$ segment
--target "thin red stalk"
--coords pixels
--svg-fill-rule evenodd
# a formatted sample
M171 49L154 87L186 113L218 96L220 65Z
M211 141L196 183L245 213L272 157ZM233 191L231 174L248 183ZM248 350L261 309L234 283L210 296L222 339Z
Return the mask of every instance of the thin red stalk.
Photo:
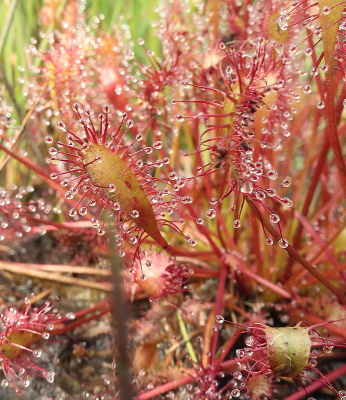
M346 197L346 167L340 144L337 126L337 119L335 105L334 68L334 56L328 53L334 52L334 43L326 43L330 40L329 36L333 34L333 29L328 29L328 31L324 33L323 37L325 58L329 59L329 54L332 59L325 75L326 79L325 87L326 89L326 114L328 125L328 130L325 131L329 138L334 154L335 161L339 172L340 183L342 187L343 191ZM339 10L335 10L335 14L337 14Z
M346 297L341 290L337 288L308 262L294 247L289 244L285 250L291 256L308 271L312 275L328 289L338 298L341 303L346 304ZM247 202L257 217L263 224L269 233L278 241L281 239L281 236L272 225L259 210L257 210L253 202L246 197Z
M80 317L98 310L103 308L105 307L109 308L109 304L108 300L104 300L99 302L92 307L89 307L85 309L79 311L75 313L74 314L75 318L80 318ZM60 319L59 318L59 323L63 323L65 322L72 321L67 317L65 316Z
M239 263L236 267L240 272L256 281L260 284L279 294L280 295L285 298L290 299L292 298L291 294L287 291L266 279L258 275L249 269Z
M310 206L318 184L319 184L319 178L321 174L327 159L326 155L327 155L330 145L328 136L325 136L325 140L321 149L318 161L311 178L301 214L303 216L307 216ZM293 238L292 246L295 248L299 248L301 237L303 230L303 225L299 224ZM285 270L285 274L284 278L287 279L291 276L294 259L289 259L286 266Z
M313 324L326 324L323 328L328 330L328 331L333 333L346 339L346 330L342 328L335 323L333 323L327 324L325 323L329 322L313 314L308 313L310 314L305 313L304 317L304 321ZM301 321L302 316L301 315L301 311L299 310L294 310L291 314L290 312L290 317L298 322Z
M216 209L216 216L218 224L218 230L222 225L223 231L224 233L228 242L228 244L232 249L236 251L237 249L236 245L234 241L230 235L226 225L224 219L221 214L221 210L218 206ZM208 194L210 199L212 196L212 189L209 181L205 175L203 179L204 184L206 188ZM222 238L220 238L221 243L222 242Z
M337 273L343 273L344 275L346 268L346 262L345 262L341 264L336 268L335 268L331 271L329 270L324 271L323 274L329 277L330 277L332 271L335 275ZM311 284L314 282L314 278L312 277L310 277L310 278L306 280L306 284L303 286L306 286ZM340 279L336 277L335 277L335 279Z
M308 221L296 211L295 211L294 215L300 223L304 226L307 231L311 236L311 237L316 244L317 246L322 247L326 244L321 238ZM336 268L340 265L339 263L332 253L328 248L325 248L325 252L327 257L331 264L333 264Z
M223 306L223 299L226 282L229 270L229 265L223 261L222 264L219 280L216 299L214 313L215 311L215 315L221 314ZM212 340L211 351L211 363L212 365L216 362L215 357L219 336L220 325L216 323L216 329L213 334Z
M312 393L319 389L321 387L326 385L323 381L316 381L311 384L307 386L306 386L293 394L285 398L284 400L298 400L303 397ZM330 382L346 374L346 364L345 364L333 371L325 375L325 379Z
M197 373L196 376L185 376L162 385L155 388L149 391L139 394L136 398L136 400L148 400L167 392L175 389L179 387L195 381L197 377ZM232 359L224 362L225 363L220 364L221 370L225 371L226 370L231 368L237 365L237 359ZM248 359L248 357L243 357L241 362L246 362Z
M58 185L58 184L51 180L51 179L48 174L44 172L41 168L28 159L27 157L21 156L9 150L4 146L0 143L0 149L7 153L7 154L21 163L36 173L44 179L52 188L58 192L63 196L65 195L65 190Z
M214 251L191 251L179 250L169 245L168 246L163 249L169 253L169 254L173 256L190 257L199 257L208 256L208 257L216 255Z
M101 317L102 316L106 314L112 309L109 305L107 308L102 311L98 313L85 318L83 318L79 320L67 325L62 328L58 329L54 329L51 334L58 335L59 335L69 331L83 324L91 321ZM59 322L60 324L60 319Z
M216 270L201 268L191 266L191 268L194 272L193 277L204 278L219 277L220 273L220 271Z
M227 340L226 345L223 346L223 351L220 355L218 359L218 362L223 362L228 353L233 347L238 338L244 331L244 329L242 328L237 328L236 332Z
M250 210L251 218L252 238L252 247L255 254L255 256L257 267L260 273L260 275L263 275L263 265L261 255L259 238L259 234L260 230L258 225L258 221L253 213Z

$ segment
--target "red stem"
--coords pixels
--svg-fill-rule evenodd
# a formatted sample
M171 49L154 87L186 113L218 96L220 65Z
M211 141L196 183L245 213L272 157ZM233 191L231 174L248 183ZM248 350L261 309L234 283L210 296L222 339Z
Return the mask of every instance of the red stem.
M310 264L295 248L289 244L285 250L291 256L308 271L312 275L328 289L338 298L341 303L346 304L346 297L341 290L337 288ZM278 241L281 239L281 235L255 206L253 202L246 197L247 202L257 217L263 224L269 233Z
M316 381L311 384L298 391L291 395L285 398L284 400L298 400L303 397L314 392L326 384L322 381ZM329 382L330 382L345 374L346 374L346 364L345 364L333 371L325 375L325 379Z
M147 392L142 393L137 396L136 400L148 400L154 397L170 391L194 381L198 377L196 373L196 376L185 376L162 385L155 388ZM225 370L233 367L237 365L237 359L232 359L220 364L221 370L225 371ZM242 362L246 362L248 359L248 357L243 357Z
M4 146L0 143L0 149L2 150L12 157L27 167L32 170L44 179L52 188L58 192L63 196L65 195L65 190L61 188L58 184L51 180L51 179L48 174L44 173L42 169L27 158L23 156L21 156L11 151Z
M334 98L335 95L334 90L334 68L330 67L326 73L326 110L328 126L328 130L325 131L329 138L331 146L333 150L336 164L339 172L340 183L342 187L343 191L346 197L346 167L344 159L340 145L338 132L337 127L336 115L335 111Z
M229 270L229 265L223 261L222 264L218 286L214 312L215 312L215 316L221 314L223 305L223 301L224 291ZM215 323L216 329L213 334L211 348L211 364L214 365L215 361L215 355L217 350L217 346L219 337L220 324Z

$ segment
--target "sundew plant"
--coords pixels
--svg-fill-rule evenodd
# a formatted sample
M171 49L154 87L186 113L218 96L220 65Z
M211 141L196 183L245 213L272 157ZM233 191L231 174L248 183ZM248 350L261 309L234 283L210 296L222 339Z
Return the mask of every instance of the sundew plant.
M0 399L78 399L141 400L158 399L211 400L235 399L250 400L346 400L346 0L135 0L111 2L78 0L3 0L0 9Z

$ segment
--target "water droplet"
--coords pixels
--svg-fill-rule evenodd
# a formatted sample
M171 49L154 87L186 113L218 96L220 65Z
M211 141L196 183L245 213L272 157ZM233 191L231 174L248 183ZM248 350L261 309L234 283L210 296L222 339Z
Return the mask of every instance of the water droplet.
M284 249L288 247L289 244L287 240L283 238L282 238L278 241L278 245L282 248Z
M70 320L74 320L75 318L75 314L72 312L70 312L66 314L66 318Z
M96 155L94 158L95 162L95 164L99 164L102 163L102 157L100 155Z
M61 121L59 121L58 120L57 125L60 130L66 131L66 127L65 124Z
M288 26L288 24L284 17L283 16L279 16L281 17L278 17L277 22L278 25L281 30L287 30Z
M70 208L69 215L70 217L74 217L78 214L77 213L76 209L72 208L71 210Z
M327 64L323 64L322 66L321 64L320 70L323 72L327 72L328 70L328 65Z
M79 214L83 216L87 214L87 208L85 207L81 207L79 211Z
M267 238L265 242L266 242L267 245L273 245L273 240L271 238Z
M281 200L282 204L287 207L292 207L293 203L294 202L290 199L286 197L283 197Z
M102 109L105 114L108 114L110 111L110 107L106 104L104 105L103 105Z
M37 350L37 349L33 351L33 356L37 358L40 358L42 353L41 350Z
M231 395L234 397L239 397L240 395L240 390L238 389L234 389L231 391Z
M139 212L137 210L133 210L131 213L131 216L134 218L138 218L139 216Z
M103 236L105 234L105 230L100 228L96 230L96 232L98 236Z
M53 143L53 138L50 136L46 136L44 140L45 142L45 143L49 144Z
M208 211L207 209L206 215L209 219L213 219L216 215L216 211L213 209L209 209Z
M116 186L113 184L109 184L108 186L108 190L111 194L112 193L116 191Z
M291 184L291 180L289 178L285 178L282 183L282 186L287 187L289 187Z
M51 157L50 159L50 163L54 165L58 164L59 163L59 159L56 157Z
M322 100L317 102L316 107L319 109L323 109L325 106L324 100L323 102Z
M267 188L266 192L269 198L270 197L274 197L276 194L276 190L272 188L268 189Z
M133 124L134 126L133 120L129 119L128 121L127 119L126 126L128 129L129 129L133 127Z
M312 92L311 85L308 84L303 87L303 92L306 94L310 94Z
M48 372L46 378L47 382L49 383L53 383L54 381L55 373L53 372Z
M330 7L326 6L322 8L322 12L324 15L328 15L330 12Z
M195 247L197 245L197 241L193 239L189 239L188 242L190 246Z
M76 103L73 103L72 107L73 111L77 112L81 112L80 105L78 102L74 102Z
M253 190L253 183L250 181L245 181L241 186L241 190L240 188L241 193L248 195L252 194Z
M1 383L1 387L8 387L9 385L9 383L7 379L2 379Z
M333 351L333 346L331 345L329 346L323 346L323 352L329 354Z
M238 228L241 227L241 223L239 219L235 219L233 224L234 228Z
M270 221L273 223L278 223L280 221L280 217L276 214L271 214L270 217Z
M50 173L50 178L53 180L57 179L59 175L57 174L59 173L52 173L51 175Z
M272 169L268 171L266 175L270 180L274 180L278 177L278 173L274 170L272 170Z
M43 332L42 334L42 338L46 340L49 339L50 335L48 332Z
M204 220L202 218L198 218L197 217L196 222L198 225L203 225L204 224Z
M185 118L186 117L182 114L176 114L176 115L175 117L178 122L183 122Z
M152 146L153 148L158 150L162 148L163 147L163 143L161 141L157 141L155 142L154 142Z
M256 198L261 201L265 199L266 196L264 191L260 190L257 190L255 193Z
M220 315L216 315L215 319L216 321L217 322L221 324L224 323L224 317Z

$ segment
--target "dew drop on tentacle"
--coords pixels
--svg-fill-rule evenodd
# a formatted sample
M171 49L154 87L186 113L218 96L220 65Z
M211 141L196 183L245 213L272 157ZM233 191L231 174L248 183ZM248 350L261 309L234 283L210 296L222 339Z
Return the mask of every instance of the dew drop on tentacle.
M182 114L176 114L175 119L176 117L177 122L183 122L185 118L186 117Z
M236 219L233 224L234 228L240 228L241 227L241 223L239 219Z
M284 197L281 199L281 203L285 206L288 207L292 207L293 205L293 201L290 199L286 197Z
M216 215L216 211L213 209L209 209L208 211L207 209L206 215L209 219L213 219Z
M288 247L289 243L286 239L282 238L278 241L278 245L282 248L284 249Z
M112 193L116 191L116 186L113 184L109 184L108 186L108 190L111 194Z
M276 214L271 214L270 217L270 221L273 223L278 223L280 221L280 217Z
M266 175L270 180L274 180L278 177L278 173L274 170L272 170L272 169L268 171Z
M217 323L221 324L224 323L224 317L220 315L216 315L215 319Z

